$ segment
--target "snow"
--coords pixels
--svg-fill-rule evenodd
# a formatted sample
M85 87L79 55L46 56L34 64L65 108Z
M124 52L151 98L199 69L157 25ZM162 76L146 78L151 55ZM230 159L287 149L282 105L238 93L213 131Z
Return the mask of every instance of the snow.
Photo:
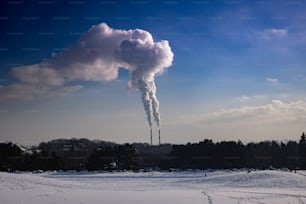
M306 203L306 171L298 171L297 173L279 170L267 170L247 172L246 170L239 170L231 171L219 170L217 171L190 171L168 172L87 172L46 172L38 174L27 172L12 173L0 172L0 203L9 204L30 204L34 203L57 204L71 203L82 204L147 204L183 204L190 203L194 204L237 203L243 204L248 203L274 203L281 204Z

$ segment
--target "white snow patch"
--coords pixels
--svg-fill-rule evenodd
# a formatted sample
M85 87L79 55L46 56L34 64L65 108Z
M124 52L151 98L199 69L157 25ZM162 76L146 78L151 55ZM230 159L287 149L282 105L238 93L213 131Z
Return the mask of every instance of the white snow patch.
M34 203L57 204L71 203L82 204L100 203L113 204L155 204L157 203L164 204L209 203L207 204L224 203L230 204L233 203L274 203L281 204L306 203L306 171L299 171L296 173L277 170L255 171L249 172L240 170L234 171L227 171L194 171L172 172L145 172L141 173L127 172L116 172L112 173L94 172L46 172L41 174L23 173L10 173L0 172L0 203L11 204L30 204Z

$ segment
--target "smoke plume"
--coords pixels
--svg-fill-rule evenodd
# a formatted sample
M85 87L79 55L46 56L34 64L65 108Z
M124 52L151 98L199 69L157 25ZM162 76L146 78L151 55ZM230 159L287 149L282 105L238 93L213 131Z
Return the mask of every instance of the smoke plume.
M156 96L156 88L154 79L157 74L162 74L165 69L172 65L173 58L173 54L167 40L163 40L155 43L152 36L149 32L140 29L126 30L112 29L105 22L91 27L87 32L85 32L81 37L76 45L65 49L60 53L52 53L52 59L44 60L41 63L16 67L12 67L11 74L16 79L13 83L5 85L0 85L0 99L11 99L22 98L31 99L39 96L48 95L67 95L84 87L79 84L75 85L76 82L87 81L109 81L117 78L119 68L123 68L129 70L130 74L130 79L127 85L131 88L138 89L141 93L142 100L147 117L148 122L151 128L153 118L159 127L160 123L159 103Z

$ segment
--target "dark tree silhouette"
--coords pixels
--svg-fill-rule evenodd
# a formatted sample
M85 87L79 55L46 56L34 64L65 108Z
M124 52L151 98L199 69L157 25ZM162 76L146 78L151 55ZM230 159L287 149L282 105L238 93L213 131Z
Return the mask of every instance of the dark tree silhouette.
M305 133L303 132L300 138L299 142L293 141L284 142L270 141L264 141L256 143L252 142L245 145L240 141L223 141L215 143L212 140L206 139L198 143L189 143L185 145L177 145L165 144L157 146L153 146L139 143L122 145L103 141L93 141L86 139L60 139L44 142L29 150L19 145L12 143L0 143L0 171L28 170L126 170L153 169L199 169L216 168L220 169L247 168L265 169L270 168L306 169L306 142Z

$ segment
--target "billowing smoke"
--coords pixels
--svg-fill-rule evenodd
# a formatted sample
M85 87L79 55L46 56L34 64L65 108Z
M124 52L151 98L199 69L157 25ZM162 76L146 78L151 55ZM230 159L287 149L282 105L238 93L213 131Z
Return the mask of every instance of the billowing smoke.
M159 103L156 96L156 88L154 78L156 74L163 72L163 69L168 67L171 65L173 58L173 54L169 45L168 41L154 42L151 35L147 32L139 30L135 30L132 38L123 41L120 45L120 49L116 53L117 57L130 68L131 72L131 78L129 84L130 87L138 88L142 95L142 99L147 116L148 123L152 128L152 119L154 118L158 126L160 126L160 122Z
M62 53L52 53L52 58L48 60L44 60L40 63L12 68L11 74L16 78L16 82L6 85L0 85L0 98L32 98L43 95L63 95L82 89L81 85L75 85L78 81L109 81L117 78L119 68L126 68L130 73L129 87L137 89L141 92L142 99L144 107L150 127L152 127L152 119L160 126L160 122L159 103L156 96L156 88L154 78L157 74L162 74L165 69L172 65L173 58L173 54L169 45L168 41L163 40L155 43L152 36L149 32L140 29L128 30L111 29L105 22L91 27L85 34L84 32L77 44L64 50ZM74 85L71 85L72 80Z
M150 127L152 127L152 119L154 118L155 121L158 127L160 127L160 120L159 105L159 101L157 100L156 93L156 88L154 80L150 81L140 80L138 82L138 86L140 91L142 95L142 103L143 101L145 111L146 111L148 123L149 123Z

